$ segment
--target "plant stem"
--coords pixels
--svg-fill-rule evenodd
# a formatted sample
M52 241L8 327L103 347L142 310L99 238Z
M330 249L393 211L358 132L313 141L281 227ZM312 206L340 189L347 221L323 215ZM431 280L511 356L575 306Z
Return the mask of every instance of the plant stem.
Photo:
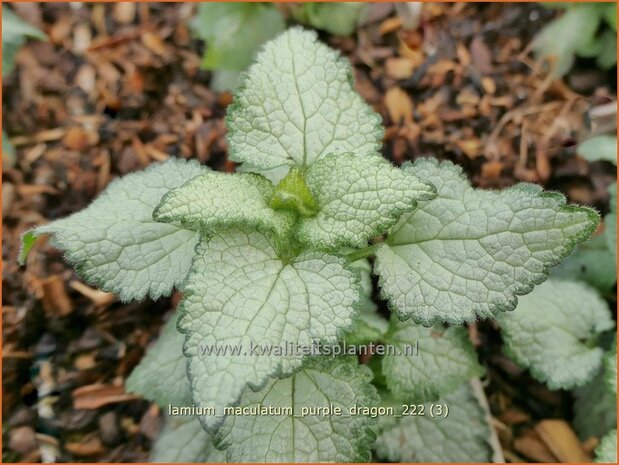
M364 248L356 250L348 254L347 253L347 257L351 262L364 258L366 258L374 254L374 252L377 246L377 244L373 244L375 245L368 246Z

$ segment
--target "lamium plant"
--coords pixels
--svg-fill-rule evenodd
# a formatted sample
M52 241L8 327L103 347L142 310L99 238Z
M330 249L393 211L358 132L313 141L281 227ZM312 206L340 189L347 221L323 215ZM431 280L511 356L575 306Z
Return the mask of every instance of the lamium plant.
M552 319L571 309L560 304L550 308L544 324L549 354L561 353L556 344L565 344L582 359L566 374L531 351L535 294L527 295L522 319L516 320L518 299L548 278L549 270L596 230L600 216L590 208L566 204L565 197L532 184L520 184L500 192L473 188L458 165L424 157L397 168L380 155L383 133L380 117L354 92L352 70L347 60L317 40L317 34L293 27L265 45L246 74L227 113L229 157L239 165L237 174L215 172L193 160L172 159L116 180L85 210L26 232L22 260L40 235L48 235L83 280L126 301L167 296L177 287L183 296L177 311L164 326L161 336L127 380L125 389L158 403L167 417L160 439L153 446L153 460L170 462L367 461L373 457L393 461L489 461L492 457L489 422L470 380L485 374L463 324L499 316L513 358L556 388L581 386L602 370L605 353L595 345L600 334L614 326L608 310L597 296L588 296L588 311L566 324L578 327L553 339ZM345 342L356 344L379 343L399 349L358 362L358 357L284 348L334 348ZM592 290L549 280L553 298L575 300ZM381 296L388 302L392 315L389 321L376 310L370 273L377 275ZM448 415L429 415L439 405L449 410ZM391 405L394 415L372 414ZM175 416L182 408L196 415ZM570 364L560 355L555 363Z

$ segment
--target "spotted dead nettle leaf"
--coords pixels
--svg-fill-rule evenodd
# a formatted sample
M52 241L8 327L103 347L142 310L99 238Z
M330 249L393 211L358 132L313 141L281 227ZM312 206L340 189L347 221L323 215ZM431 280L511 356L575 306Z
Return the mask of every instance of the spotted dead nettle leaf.
M211 462L218 463L225 462L225 452L214 447L212 437L202 427L199 421L194 416L169 416L164 413L164 425L157 439L154 443L150 458L152 462L159 463L207 463Z
M617 424L617 394L611 390L606 382L607 373L601 370L590 382L583 386L577 388L573 391L575 399L573 408L574 412L574 427L580 438L584 441L591 437L601 438L612 428L616 428Z
M371 458L370 450L376 437L375 431L376 419L366 415L349 415L351 407L355 406L359 409L375 407L379 400L375 389L371 384L372 374L368 368L358 364L356 359L344 357L335 359L324 358L313 359L291 377L271 381L259 392L245 391L240 404L244 407L275 406L292 409L292 414L272 415L234 415L228 416L216 438L216 446L226 448L228 462L366 462ZM309 408L328 409L331 405L341 408L342 415L325 415Z
M52 234L51 244L64 252L67 260L75 267L78 274L86 281L105 291L115 293L123 300L141 299L148 295L154 299L170 294L173 288L181 283L187 274L200 233L173 223L167 224L155 222L152 217L153 211L164 194L207 170L195 161L172 159L166 162L152 165L144 171L130 174L113 181L99 197L87 208L68 217L31 230L24 237L23 261L36 236Z
M193 179L165 195L153 214L155 220L163 222L178 222L182 225L194 229L203 228L208 231L223 227L243 225L251 226L264 230L270 230L284 236L294 222L293 216L287 212L275 211L268 206L274 190L272 183L264 177L254 174L228 174L209 171Z
M421 404L413 400L409 401L391 400L385 395L385 405L392 405L397 412L402 413L402 404L417 406L408 408L408 414L398 417L380 417L381 431L376 442L376 452L379 458L392 462L490 462L492 458L492 450L489 442L490 428L484 411L469 384L465 383L454 392L440 399L436 404L447 405L448 413L447 417L430 415L431 404Z
M304 353L276 350L294 345L310 347L316 342L335 343L342 332L352 325L359 296L357 275L346 268L345 259L319 252L305 252L290 260L281 258L268 236L250 228L228 229L200 246L183 290L184 296L180 309L179 329L186 334L184 349L190 359L188 369L195 404L214 407L217 415L206 415L200 419L208 430L214 430L222 421L223 408L236 403L247 385L259 390L271 377L288 374L301 367ZM227 346L241 347L239 354L218 352L216 348L223 349Z
M474 189L458 167L449 162L439 163L430 159L420 159L404 168L437 187L438 197L421 203L417 209L403 218L390 232L388 240L377 249L375 269L383 292L400 318L409 318L428 326L438 321L454 323L469 322L515 308L518 295L526 294L547 278L549 269L571 252L575 244L588 238L599 222L598 214L589 208L566 205L562 194L543 191L539 185L520 184L500 192Z
M617 393L617 350L616 339L611 349L605 354L604 359L603 367L604 377L606 384L609 390L616 395Z
M445 328L438 325L433 328L420 326L411 321L402 322L392 317L389 330L384 338L386 343L392 345L399 353L384 355L382 363L382 372L385 377L388 388L398 399L413 399L417 402L432 401L452 392L465 381L483 374L484 370L478 362L474 348L468 337L468 331L463 327L453 327ZM415 347L419 352L412 352Z
M149 348L146 354L127 379L125 385L125 391L143 395L147 399L151 400L167 410L168 404L177 405L191 405L191 394L189 382L187 375L187 359L182 352L184 337L176 328L178 311L169 320L164 326L160 336L153 346Z
M316 33L298 28L293 28L266 44L249 70L228 112L226 120L229 131L228 139L230 159L247 165L250 170L266 175L275 183L283 178L291 166L308 166L330 154L355 153L361 155L373 154L380 149L383 133L380 116L373 111L353 89L353 75L349 62L335 51L318 41Z
M372 299L373 286L371 279L371 265L367 259L362 259L352 262L348 267L360 274L360 299L359 312L353 325L347 332L346 339L346 343L352 345L363 345L381 340L389 328L389 322L378 313L376 304Z
M428 200L437 196L434 186L421 180L411 173L396 168L379 155L362 157L351 153L328 156L314 163L308 170L306 181L318 204L318 213L302 222L299 234L301 240L311 246L327 249L332 249L344 246L360 247L365 245L370 238L383 232L397 222L401 215L415 208L418 200Z
M595 462L602 463L617 463L617 429L611 429L602 439L600 443L595 450Z
M603 350L595 345L600 333L612 329L614 324L606 302L592 289L582 283L556 280L549 280L541 285L530 294L522 297L516 310L499 316L506 352L516 363L531 370L532 375L537 379L548 384L551 389L569 389L582 385L591 379L600 368L603 356Z

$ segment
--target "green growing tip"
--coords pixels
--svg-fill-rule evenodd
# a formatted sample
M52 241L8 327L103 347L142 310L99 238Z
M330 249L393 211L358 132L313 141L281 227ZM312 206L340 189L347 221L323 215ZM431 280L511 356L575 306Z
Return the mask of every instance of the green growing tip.
M301 169L297 167L293 167L289 172L279 183L276 187L270 202L270 207L276 210L294 211L304 217L310 217L315 216L318 212L318 206L312 194L305 181L303 173Z

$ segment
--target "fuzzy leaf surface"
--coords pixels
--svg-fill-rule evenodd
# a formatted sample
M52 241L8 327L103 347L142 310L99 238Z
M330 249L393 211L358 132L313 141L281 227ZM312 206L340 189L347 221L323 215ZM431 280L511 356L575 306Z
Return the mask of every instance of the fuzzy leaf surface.
M65 252L66 258L74 267L81 278L104 291L117 294L123 301L143 298L149 296L154 299L170 294L173 288L181 283L187 274L200 236L198 232L186 229L176 224L164 224L153 221L153 211L165 193L207 170L195 161L172 159L163 163L154 164L143 171L127 175L113 181L99 197L85 209L70 216L36 228L25 235L26 247L31 241L33 235L52 234L51 245Z
M266 44L250 68L228 111L227 121L230 158L237 162L247 164L248 169L265 175L274 182L280 181L291 166L308 166L327 155L351 152L363 155L374 153L380 148L383 132L380 116L373 111L352 88L353 75L349 62L338 53L317 40L317 33L296 27L290 29Z
M393 166L380 155L360 157L355 154L348 153L328 156L314 163L308 170L306 182L318 204L318 212L316 216L304 219L300 227L299 236L304 243L320 249L334 249L342 246L361 247L367 244L370 238L383 232L396 223L402 214L413 210L419 200L428 200L437 196L434 186L421 180L410 172L406 172Z
M458 386L472 378L480 376L484 373L484 369L478 362L476 353L465 328L453 326L446 328L437 325L433 328L428 328L418 325L411 321L402 322L395 318L391 318L390 328L385 337L385 342L392 345L400 353L395 355L385 354L382 361L382 371L388 388L396 398L413 400L417 402L433 401L453 392ZM418 353L407 354L416 343Z
M185 462L194 463L225 462L225 452L216 449L213 443L212 438L202 427L199 421L194 416L170 416L166 414L163 427L157 439L154 443L150 458L153 463L181 463Z
M373 287L371 279L371 265L367 259L360 259L349 264L350 269L357 271L360 276L360 309L354 324L347 332L346 337L346 343L352 345L363 345L380 340L388 330L389 326L388 321L377 312L377 305L372 299L372 295Z
M254 174L228 174L209 171L193 179L165 195L153 214L155 220L163 222L177 222L186 227L193 229L203 228L210 231L220 227L227 227L245 225L282 234L290 228L294 220L290 213L273 211L269 206L269 201L273 192L273 184L262 176Z
M168 405L191 405L191 394L189 382L187 375L187 359L182 352L184 337L176 328L178 313L175 313L164 326L160 336L154 345L147 350L146 354L127 379L125 385L126 391L140 394L147 399L153 401L166 410Z
M606 434L602 439L600 443L595 450L595 462L600 463L617 463L617 429L613 429Z
M617 413L616 404L617 398L616 393L612 392L605 381L605 372L600 372L587 384L574 390L575 399L574 406L574 427L580 438L583 441L591 437L595 437L600 439L611 429L617 427Z
M545 192L537 185L521 184L499 192L474 189L458 167L449 162L440 163L432 159L420 159L404 168L436 186L439 194L434 200L421 202L416 210L407 215L391 230L388 240L377 249L375 267L383 293L401 319L411 318L426 327L436 322L462 323L488 317L515 308L518 295L526 294L548 277L548 269L570 253L575 245L589 237L600 220L595 210L565 204L565 198L557 193Z
M368 368L358 364L356 358L325 359L314 359L291 377L271 381L259 392L245 391L240 405L249 407L262 405L292 408L293 415L228 415L216 439L217 447L226 447L228 462L366 462L371 458L370 450L376 437L375 428L377 420L367 416L346 414L353 405L360 407L372 407L377 405L379 400L375 389L371 384L372 374ZM342 408L342 415L320 415L310 414L304 417L300 416L304 407L329 407L330 404Z
M339 335L353 324L359 299L358 276L345 267L345 259L319 252L304 252L289 263L281 260L269 238L255 229L227 229L201 244L184 288L184 298L181 302L179 328L186 336L184 348L186 356L190 357L188 368L194 404L214 407L219 415L223 412L223 408L236 403L246 386L258 389L264 386L270 377L289 374L301 366L304 353L283 350L290 344L310 347L315 342L335 343ZM207 430L215 430L223 420L216 416L205 416L200 419ZM233 347L239 347L239 354L217 352L213 349L208 355L203 349Z
M384 425L377 439L376 452L379 458L392 462L490 462L492 458L492 451L489 443L490 429L483 410L469 385L466 383L454 392L442 398L439 403L448 405L449 413L446 418L436 416L432 418L429 413L430 405L425 403L424 416L405 415L400 418L380 418ZM393 402L395 409L404 402Z
M603 370L604 376L605 381L609 391L615 395L617 394L617 350L616 339L612 347L604 356Z
M517 364L530 369L533 376L537 379L548 384L551 389L570 389L584 384L592 378L601 366L603 354L602 349L594 345L600 333L612 329L614 324L606 302L592 289L582 283L556 280L548 280L530 294L522 297L516 310L499 316L498 320L501 326L506 352Z

